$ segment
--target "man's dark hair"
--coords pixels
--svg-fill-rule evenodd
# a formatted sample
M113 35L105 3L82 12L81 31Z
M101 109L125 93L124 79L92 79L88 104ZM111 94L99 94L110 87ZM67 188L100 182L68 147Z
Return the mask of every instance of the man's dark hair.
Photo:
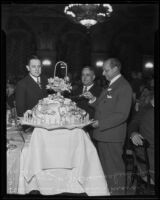
M89 66L86 66L82 68L82 72L84 69L88 69L94 73L95 76L95 72L94 68L93 68Z
M111 68L113 68L117 66L117 67L119 70L120 72L121 68L121 62L116 58L110 58L107 60L111 62L110 63Z
M31 55L27 57L27 62L26 62L28 66L30 64L30 60L35 59L37 59L41 61L41 60L38 56L34 55Z

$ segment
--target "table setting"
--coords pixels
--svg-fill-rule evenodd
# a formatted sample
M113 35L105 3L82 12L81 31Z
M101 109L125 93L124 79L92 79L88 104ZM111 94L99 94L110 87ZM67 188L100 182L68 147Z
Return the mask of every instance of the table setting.
M108 188L102 168L99 159L97 152L95 148L90 139L89 135L85 133L82 129L77 128L73 130L63 129L49 131L45 129L35 128L32 134L29 144L25 144L21 154L20 163L20 172L19 181L18 194L25 194L32 190L39 190L42 195L54 195L59 194L64 192L75 193L80 193L85 192L89 196L104 196L110 194Z
M20 158L21 152L23 148L26 139L26 142L29 136L30 135L24 134L23 129L23 128L19 122L14 109L10 110L7 110L6 117L6 144L7 168L7 193L10 194L17 194L18 190L19 177L20 171Z
M20 165L20 156L24 143L23 137L19 134L19 129L12 121L12 125L11 123L7 123L7 136L6 141L7 153L6 151L7 157L7 193L10 194L16 194L18 190L18 181Z
M17 118L16 114L12 120L7 114L7 127L7 185L7 193L27 194L33 190L38 190L43 195L54 195L64 193L85 193L89 196L106 196L110 195L108 187L96 149L92 142L88 133L83 130L84 127L91 125L95 121L89 119L89 114L84 110L76 106L76 103L65 97L60 93L66 89L70 90L70 84L67 78L67 64L59 60L56 65L60 64L66 67L66 74L64 79L62 80L56 77L56 72L54 72L54 78L49 80L49 88L55 90L56 93L40 100L36 106L31 110L27 110L21 118ZM31 133L25 134L22 127L26 125L33 128Z

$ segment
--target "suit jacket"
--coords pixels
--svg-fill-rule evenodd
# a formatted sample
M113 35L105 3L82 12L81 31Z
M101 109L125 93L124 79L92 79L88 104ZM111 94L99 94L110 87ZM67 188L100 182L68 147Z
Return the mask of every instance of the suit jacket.
M79 98L73 99L77 104L77 106L83 109L88 113L89 113L90 119L93 119L95 114L95 109L88 104L88 99L84 98L85 97L81 97ZM99 97L102 90L103 89L95 84L87 91L90 91L94 96ZM77 96L83 93L83 85L82 85L72 94L75 96Z
M37 104L39 100L47 96L46 83L47 85L47 78L41 76L41 89L39 86L31 77L30 75L27 75L25 78L19 81L16 87L16 93L15 91L16 101L16 106L17 114L19 117L23 116L24 112L30 109L31 109Z
M154 156L155 158L154 143L154 107L150 104L149 104L144 107L138 112L135 115L130 123L128 127L128 135L129 139L130 137L133 132L137 132L141 134L149 143L150 145L148 149L147 148L148 159L149 157L150 170L150 174L153 181L154 181L155 178L154 173L155 168L154 163L155 163ZM144 157L144 152L142 148L138 146L135 149L136 155L139 157L143 159ZM146 166L142 163L138 163L138 164L142 171L146 172Z
M99 122L99 127L94 130L93 136L96 140L106 142L124 142L126 134L126 121L128 117L130 111L132 99L132 89L127 80L122 76L114 82L109 88L103 90L99 98L92 104L91 105L95 107L95 117ZM108 90L110 87L110 91Z
M128 130L129 138L133 132L139 132L150 144L150 145L154 146L154 108L150 103L144 107L137 113L135 115L130 123L128 127Z

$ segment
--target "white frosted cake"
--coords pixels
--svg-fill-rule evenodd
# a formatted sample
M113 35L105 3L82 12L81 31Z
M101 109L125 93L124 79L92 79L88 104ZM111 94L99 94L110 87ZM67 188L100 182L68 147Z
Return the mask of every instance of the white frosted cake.
M59 126L76 124L80 124L87 123L89 120L89 115L83 110L77 107L75 102L71 101L71 99L65 98L64 97L60 95L54 94L55 95L50 95L46 98L39 100L39 103L31 110L33 111L27 111L24 115L24 121L32 123L39 125L45 124L46 125L55 125Z

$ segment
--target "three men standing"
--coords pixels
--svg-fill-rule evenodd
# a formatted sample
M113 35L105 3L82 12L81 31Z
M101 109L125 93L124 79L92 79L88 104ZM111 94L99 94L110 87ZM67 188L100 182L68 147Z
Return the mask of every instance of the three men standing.
M130 111L132 100L132 91L131 87L125 78L120 73L121 68L121 64L118 59L110 58L104 62L103 69L103 74L108 81L110 81L108 89L104 89L101 93L101 89L94 85L94 81L95 75L91 68L87 67L83 69L82 74L82 79L83 87L76 91L77 95L84 94L82 95L86 98L77 102L78 106L86 110L90 114L91 118L94 117L96 121L93 124L94 130L93 134L93 138L97 141L99 154L103 170L106 176L106 178L110 191L112 195L120 194L124 194L124 189L125 173L123 159L122 161L123 146L126 135L126 128L127 124L126 122ZM22 116L25 111L33 108L37 104L39 99L43 98L47 95L45 87L47 81L41 77L41 85L40 87L36 81L41 75L41 63L39 59L35 57L30 59L27 68L29 72L29 75L19 82L16 89L16 101L18 116Z

